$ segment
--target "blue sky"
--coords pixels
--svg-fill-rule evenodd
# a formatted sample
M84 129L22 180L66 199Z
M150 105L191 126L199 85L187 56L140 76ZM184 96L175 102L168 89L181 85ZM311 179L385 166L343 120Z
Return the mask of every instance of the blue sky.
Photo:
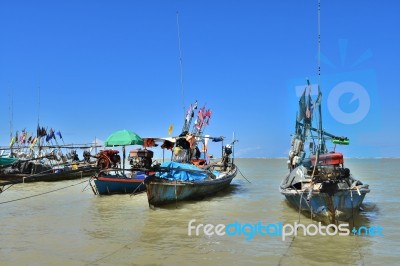
M86 143L96 138L105 139L112 132L123 129L132 130L142 136L167 136L168 125L174 124L173 135L178 135L183 123L183 102L187 106L196 100L212 109L213 117L205 132L211 135L223 135L230 139L234 131L239 141L235 149L237 157L287 157L299 100L295 87L304 86L308 76L313 84L317 84L317 1L181 1L2 1L0 5L0 126L0 146L9 145L11 112L13 131L25 129L35 131L39 115L41 125L61 130L66 143ZM352 145L338 148L349 157L365 157L398 156L400 145L398 116L400 55L400 4L395 1L321 1L321 82L323 97L324 128L329 132L349 137ZM179 16L183 66L184 94L181 89L178 40L176 16L178 10ZM366 94L354 95L349 82L360 86ZM366 114L357 113L361 105L367 110Z

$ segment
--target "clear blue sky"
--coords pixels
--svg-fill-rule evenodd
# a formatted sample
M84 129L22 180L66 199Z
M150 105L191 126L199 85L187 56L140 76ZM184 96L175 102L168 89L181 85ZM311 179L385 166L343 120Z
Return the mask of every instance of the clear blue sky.
M183 121L183 100L186 106L196 100L212 109L213 115L206 133L231 137L233 131L239 140L236 151L238 157L287 157L299 99L295 92L295 86L305 86L305 77L310 77L312 83L317 83L317 1L159 1L1 1L0 8L0 145L9 145L11 104L13 98L13 131L25 129L34 133L39 115L41 125L62 131L66 143L91 142L95 138L104 139L115 130L130 129L142 136L167 136L168 125L174 124L174 135L179 134ZM328 132L349 137L352 145L340 149L348 157L398 156L400 145L399 115L400 33L400 4L396 1L325 1L321 2L321 82L323 94L324 127ZM345 89L340 97L328 96L333 89L344 82L352 82L360 85L367 94L355 95ZM184 98L181 91L178 40L176 17L177 10L179 15L183 64ZM345 115L350 114L350 122L344 123L337 111L328 110L328 101L334 102ZM359 122L353 115L362 106L368 113L358 114Z

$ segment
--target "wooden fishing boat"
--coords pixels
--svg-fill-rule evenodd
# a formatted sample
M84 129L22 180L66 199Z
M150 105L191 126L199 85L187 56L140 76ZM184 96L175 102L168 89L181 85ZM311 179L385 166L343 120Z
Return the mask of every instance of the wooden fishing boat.
M357 214L366 195L370 191L369 186L354 178L351 174L349 169L344 167L343 154L336 152L323 154L320 156L311 156L311 159L304 159L294 168L290 172L283 180L280 186L280 191L286 198L291 205L308 216L327 224L339 221L348 221L354 218ZM316 157L322 157L322 159L315 165Z
M89 182L95 195L130 194L140 192L145 190L144 180L147 175L143 170L137 171L139 168L144 169L150 168L152 162L153 152L150 150L135 149L130 151L128 158L132 169L125 169L124 165L125 159L125 146L132 145L143 145L144 143L143 139L134 132L126 130L122 130L113 133L108 137L105 143L106 148L107 147L123 146L123 151L122 168L118 168L121 162L120 156L118 155L119 151L110 149L101 151L97 157L98 158L97 163L101 170L98 174L94 175Z
M179 201L199 199L212 195L226 188L237 174L237 168L234 163L233 154L233 147L236 140L224 147L222 142L222 151L221 161L216 163L211 163L207 153L208 143L210 140L215 142L223 141L223 137L214 138L209 136L203 136L203 132L206 125L208 125L211 114L211 110L205 110L205 106L199 110L191 133L188 132L191 125L191 121L194 116L194 112L197 108L197 102L189 107L186 115L182 132L174 143L172 160L169 162L165 162L158 166L153 168L154 174L150 174L145 180L148 201L150 206L159 206ZM203 159L201 153L198 146L202 142Z
M93 185L92 186L93 192L97 195L125 194L131 194L141 192L145 190L144 180L147 175L143 172L134 172L130 175L107 174L107 173L102 172L92 178Z
M321 102L322 98L322 94L318 86L318 96L315 102L312 104L311 89L310 81L307 80L309 89L308 104L305 99L306 89L300 99L299 104L300 107L299 114L296 118L295 134L293 135L291 148L288 163L289 173L282 181L280 185L280 193L285 196L289 203L298 210L317 220L327 223L334 223L338 221L347 221L353 218L357 214L366 195L370 191L369 186L354 178L349 168L345 168L343 154L336 151L336 145L349 145L349 139L345 137L339 137L324 131L322 125ZM311 106L315 106L318 112L318 128L312 127L312 111ZM333 150L329 151L327 142L332 140ZM304 147L309 145L309 154L307 155Z
M0 184L4 185L7 184L26 183L43 181L44 182L51 182L65 180L70 180L82 178L89 177L96 173L99 168L94 164L89 164L80 162L82 163L77 163L71 166L55 167L46 167L41 164L32 164L35 166L31 166L31 172L25 172L21 173L20 171L12 172L2 172L0 175Z
M57 181L74 179L86 177L93 175L98 169L96 161L91 158L95 157L90 152L100 146L96 144L65 144L60 131L56 132L53 129L47 130L38 126L36 137L32 133L30 134L24 129L20 134L16 133L12 138L9 147L0 147L1 153L8 152L7 156L1 157L0 164L0 180L1 184L9 184L44 181ZM77 149L83 149L83 160L79 159ZM57 142L62 140L63 144Z
M313 105L311 97L309 94L307 106L305 99L306 88L299 102L300 109L299 115L296 119L295 133L293 137L288 163L289 173L282 181L280 185L280 191L292 206L310 216L326 223L334 223L338 221L347 221L353 218L357 214L366 195L370 191L369 186L354 178L350 172L350 168L345 168L343 154L336 151L336 145L349 145L349 139L345 137L339 137L324 131L322 125L321 105L322 93L318 87L318 97ZM319 128L312 127L312 114L310 106L318 107ZM329 151L326 143L330 140L334 144L333 150ZM310 149L308 157L304 148L308 144ZM308 80L308 84L311 93L311 88Z
M166 169L162 172L148 176L145 180L149 206L159 206L180 201L189 200L198 200L213 195L229 186L232 180L237 175L237 168L235 164L230 163L223 167L221 163L213 164L207 169L197 168L199 167L189 164L180 164L172 163L170 170ZM186 178L181 177L182 174L190 176ZM193 173L198 177L196 178L190 177ZM164 174L168 171L167 175Z
M350 169L345 167L342 153L336 151L336 145L349 145L349 138L336 136L325 131L322 125L322 94L319 83L320 79L320 56L318 56L318 95L314 103L311 96L312 86L307 78L307 86L304 90L299 102L299 111L296 117L295 131L292 140L288 163L289 173L282 181L280 185L280 191L292 206L317 220L327 223L335 223L339 221L346 221L353 220L359 211L366 194L370 192L369 186L357 179L350 173ZM312 127L313 114L316 109L317 115L318 128ZM306 89L309 88L308 99L306 104ZM320 4L318 4L318 25L319 23ZM328 141L332 141L333 147L328 148ZM308 155L304 148L308 145L309 149ZM320 43L318 43L318 55L320 55ZM318 42L320 35L318 31Z

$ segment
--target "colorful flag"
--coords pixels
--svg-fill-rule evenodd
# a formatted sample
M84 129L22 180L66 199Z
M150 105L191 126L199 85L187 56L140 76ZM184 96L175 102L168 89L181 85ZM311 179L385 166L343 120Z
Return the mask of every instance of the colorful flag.
M46 140L47 142L54 138L55 140L55 135L53 130L52 127L46 137Z
M308 121L306 122L311 122L312 118L313 105L312 102L311 96L309 93L308 98L308 102L306 110L306 117Z
M15 138L13 137L12 136L9 146L12 147L15 142Z
M171 135L173 131L173 124L171 124L168 128L168 134Z
M62 135L60 131L59 130L56 134L58 135L60 139L62 139Z

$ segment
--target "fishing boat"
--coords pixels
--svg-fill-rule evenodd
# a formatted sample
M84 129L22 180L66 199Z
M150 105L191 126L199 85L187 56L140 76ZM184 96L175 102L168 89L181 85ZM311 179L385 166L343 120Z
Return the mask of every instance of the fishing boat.
M87 144L64 144L52 143L51 139L55 139L54 131L51 132L52 136L44 145L43 140L40 146L34 145L40 142L41 137L35 138L35 140L29 141L21 138L16 145L18 137L14 137L9 147L0 147L1 150L9 153L5 156L1 157L0 172L0 180L1 184L10 184L43 181L54 181L74 179L90 176L95 173L98 169L95 161L89 150L98 147L97 145ZM83 149L83 158L81 161L76 150Z
M350 140L346 137L333 135L327 132L323 129L322 114L322 94L320 86L320 29L319 25L320 13L320 4L318 1L318 72L317 97L314 103L311 95L312 87L309 80L299 101L299 111L296 117L295 128L295 132L292 138L291 147L288 163L289 173L282 181L280 185L280 193L285 196L288 202L298 210L310 216L314 219L319 220L327 224L353 220L359 211L365 197L370 191L368 184L364 184L351 173L349 168L345 167L343 154L335 150L337 145L350 145ZM313 117L318 124L317 128L313 127ZM304 150L306 146L310 147L308 153ZM308 87L308 98L306 103L306 91ZM332 143L332 147L327 147L330 140Z
M110 174L106 172L101 172L93 177L94 186L92 186L93 192L97 195L125 194L132 194L144 191L145 189L144 180L147 175L143 172L133 172L132 175L126 175Z
M118 150L108 149L100 151L97 157L97 165L101 170L88 181L95 195L127 194L131 194L141 192L145 189L144 180L147 175L144 171L145 169L149 169L152 163L153 151L145 149L144 150L140 149L131 150L128 157L131 167L130 169L125 169L125 147L131 145L143 145L144 141L140 136L133 132L128 130L123 130L112 133L105 142L105 147L111 147L122 146L123 152L122 167L120 167L121 160Z
M234 140L229 144L223 147L221 160L216 162L211 162L207 152L209 141L219 142L223 141L224 137L217 137L203 136L204 127L208 124L211 114L210 110L205 111L205 106L199 110L197 118L194 124L192 132L188 134L194 112L197 108L197 101L193 106L191 105L188 110L182 132L176 139L173 149L173 153L172 160L153 167L153 173L148 175L145 180L148 202L151 207L158 206L185 200L196 200L213 195L229 186L232 180L237 175L237 168L234 163L233 152L234 143L238 140ZM199 143L203 143L202 153L198 147Z
M0 157L0 166L7 166L12 164L19 159L16 158L6 157Z
M198 200L213 195L229 186L232 180L237 175L237 168L235 164L231 162L223 163L222 161L208 166L207 168L201 168L189 163L185 163L169 162L161 165L160 172L148 176L145 180L149 206L159 206L180 201L189 200Z
M316 219L326 223L335 223L339 221L347 221L354 218L360 208L366 194L370 192L369 186L363 183L352 175L349 168L345 167L343 154L335 150L337 145L349 145L350 141L347 137L337 136L324 131L322 127L321 102L322 98L322 94L318 86L318 96L314 104L312 103L311 92L311 86L308 80L309 93L307 105L305 100L306 88L300 98L299 105L300 109L299 114L296 119L295 134L293 135L291 147L288 163L289 173L283 180L280 185L280 193L285 196L289 203L298 210ZM312 127L312 105L318 110L318 116L319 124L318 128ZM328 141L332 141L333 149L328 150ZM305 148L308 144L310 153L306 153Z

